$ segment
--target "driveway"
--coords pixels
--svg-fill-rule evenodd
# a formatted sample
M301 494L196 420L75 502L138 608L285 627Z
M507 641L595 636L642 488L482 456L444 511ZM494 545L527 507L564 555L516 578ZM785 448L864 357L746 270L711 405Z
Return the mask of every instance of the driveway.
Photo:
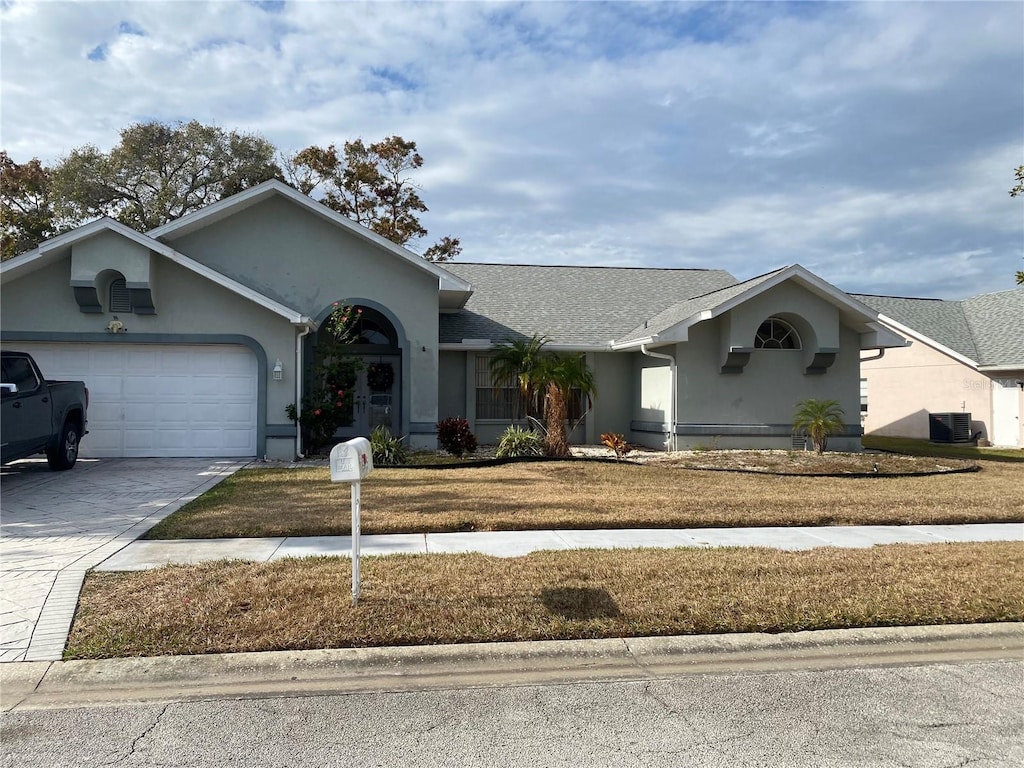
M31 459L0 468L0 662L60 660L86 571L127 545L155 524L245 465L246 459L80 459L75 468L66 472L49 472L44 459Z

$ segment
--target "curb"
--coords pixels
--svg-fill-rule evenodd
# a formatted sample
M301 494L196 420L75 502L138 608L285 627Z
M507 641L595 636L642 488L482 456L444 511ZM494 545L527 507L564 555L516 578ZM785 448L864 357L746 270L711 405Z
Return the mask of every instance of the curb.
M30 662L0 666L3 711L212 699L383 692L472 687L500 687L594 681L636 681L690 674L768 673L794 669L817 670L975 661L1024 661L1024 623L989 624L832 630L771 634L765 633L402 647L385 647L113 659L100 661Z

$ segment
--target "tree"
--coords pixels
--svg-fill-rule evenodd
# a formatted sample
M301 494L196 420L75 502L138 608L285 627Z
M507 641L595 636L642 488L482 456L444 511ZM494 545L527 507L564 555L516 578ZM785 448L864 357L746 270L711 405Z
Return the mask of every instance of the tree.
M1024 193L1024 165L1016 167L1015 174L1016 185L1009 191L1010 197L1015 197ZM1024 285L1024 271L1017 271L1015 277L1017 285Z
M170 124L155 121L131 125L120 132L120 143L106 154L91 144L76 148L52 170L52 194L59 213L76 222L99 216L109 216L140 231L152 229L264 181L282 176L274 159L275 147L262 137L193 122Z
M533 378L537 373L544 346L547 342L547 337L536 334L529 339L514 341L508 340L498 345L493 354L490 365L492 381L496 387L504 385L507 381L518 381L520 398L516 403L515 418L523 416L535 416L539 412L536 383ZM520 404L525 412L520 414Z
M595 382L584 354L561 354L549 352L543 349L548 340L544 336L534 335L530 340L506 341L498 346L491 365L492 380L497 384L513 379L517 380L528 417L537 412L536 401L541 392L544 396L542 413L545 423L545 455L565 458L570 455L567 429L568 403L574 390L588 399L597 392Z
M44 240L57 234L55 218L50 191L50 172L36 157L24 164L15 163L5 151L0 150L0 260L5 260L35 247Z
M793 427L797 432L809 435L815 450L819 454L823 454L827 446L827 440L829 436L842 431L844 427L843 418L844 412L836 400L821 400L810 398L797 403L797 409L794 415Z
M543 385L546 392L545 401L545 421L546 427L545 452L548 456L564 458L570 456L568 436L566 425L568 414L568 402L573 390L580 392L583 397L589 398L596 393L596 386L592 371L587 366L585 354L581 353L572 355L552 354L542 357L536 376Z
M417 215L429 211L408 175L423 165L423 158L417 151L415 141L408 141L399 136L390 136L382 140L368 145L361 139L346 142L340 155L334 144L324 148L313 145L298 152L285 160L285 171L291 184L308 196L319 190L324 204L400 246L411 246L428 234ZM446 235L422 253L427 260L442 262L454 259L461 251L459 240Z

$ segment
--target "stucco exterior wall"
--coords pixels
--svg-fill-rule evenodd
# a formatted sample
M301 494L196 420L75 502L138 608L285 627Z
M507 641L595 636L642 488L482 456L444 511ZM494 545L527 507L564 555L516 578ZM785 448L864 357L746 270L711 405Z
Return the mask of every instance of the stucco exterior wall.
M111 270L120 272L128 284L147 284L151 278L152 255L148 249L137 243L110 231L106 231L74 245L71 264L71 281L91 282L104 271ZM101 300L106 307L106 297L101 295ZM97 286L102 295L102 286Z
M861 363L861 377L867 379L867 412L863 420L865 433L883 436L929 439L928 413L943 412L968 412L972 414L972 432L982 431L984 440L991 436L992 384L988 376L916 339L912 346L887 350L882 358Z
M5 278L0 305L0 326L6 346L17 346L11 339L30 338L35 341L85 341L105 343L222 343L225 338L244 338L257 354L262 387L265 393L265 406L260 416L267 443L257 449L276 458L295 458L294 425L285 417L284 407L295 400L295 328L285 319L232 292L161 257L152 258L150 275L156 315L119 315L128 332L114 335L105 332L111 314L87 314L80 311L71 287L71 259L67 258L11 281ZM283 380L273 380L272 367L277 358L283 360Z
M409 430L412 446L423 447L431 441L438 413L438 278L378 246L363 240L284 198L269 198L225 219L170 241L171 245L185 254L314 319L324 315L334 302L368 305L382 311L399 331L403 370L403 430Z
M633 382L633 361L634 353L612 352L595 352L588 354L588 363L594 375L596 391L592 416L588 420L586 433L583 439L591 443L599 443L601 434L609 432L629 436L632 407L635 398Z
M795 403L808 398L837 400L844 411L848 434L831 438L828 445L837 450L859 450L859 333L842 325L835 307L798 286L784 283L713 320L704 321L690 328L687 342L653 350L674 355L677 362L677 383L675 444L677 448L716 447L790 448ZM668 362L637 356L634 378L639 394L633 413L633 441L652 447L664 447L665 435L657 434L670 409ZM782 317L795 327L801 338L802 350L753 350L740 373L721 373L730 347L752 348L758 326L770 316ZM804 373L817 351L826 349L838 350L833 364L822 374Z

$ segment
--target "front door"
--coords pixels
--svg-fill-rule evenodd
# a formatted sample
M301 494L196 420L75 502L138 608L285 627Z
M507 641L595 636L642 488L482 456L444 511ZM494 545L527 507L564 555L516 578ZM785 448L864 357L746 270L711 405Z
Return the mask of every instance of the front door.
M399 355L360 355L365 367L359 372L356 383L351 426L340 428L335 436L346 439L358 436L368 437L375 428L382 425L388 429L392 435L400 435L401 427L400 413L401 387L400 376L401 368Z

